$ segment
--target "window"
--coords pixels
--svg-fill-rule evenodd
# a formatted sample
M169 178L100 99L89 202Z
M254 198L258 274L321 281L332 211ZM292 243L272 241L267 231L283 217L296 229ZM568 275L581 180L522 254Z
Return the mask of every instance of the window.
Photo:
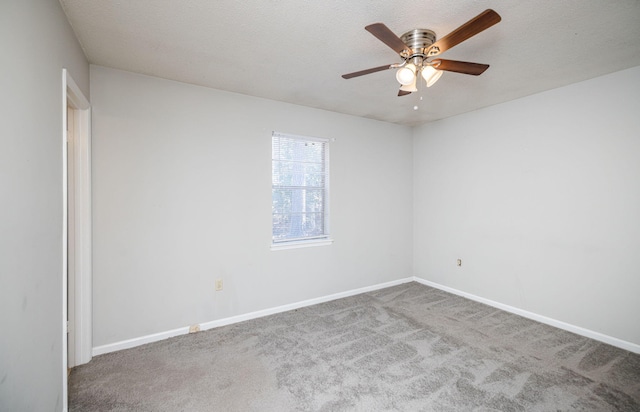
M328 139L313 138L288 135L274 132L272 136L272 249L305 246L330 243L328 214L329 148Z

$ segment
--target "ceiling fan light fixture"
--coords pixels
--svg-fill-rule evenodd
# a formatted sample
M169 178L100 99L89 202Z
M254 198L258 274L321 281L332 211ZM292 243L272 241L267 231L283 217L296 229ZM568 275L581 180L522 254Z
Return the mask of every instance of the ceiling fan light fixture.
M410 63L403 67L399 68L396 73L396 78L399 83L404 86L408 86L415 83L416 77L416 66Z
M410 92L416 92L417 90L417 76L414 75L411 83L406 85L402 85L400 88L401 91Z
M406 32L400 38L383 23L373 23L364 28L382 42L397 53L402 60L398 63L376 67L342 75L343 79L348 79L388 69L396 69L396 78L401 86L398 96L405 96L417 90L417 78L422 76L426 83L427 88L433 86L439 79L445 71L477 76L481 74L489 68L489 64L483 64L437 58L433 61L431 59L491 27L501 21L500 15L491 9L487 9L437 41L436 33L428 29L416 29Z
M421 74L424 79L426 82L427 87L430 87L434 85L442 75L444 71L435 69L433 66L425 66L422 70Z

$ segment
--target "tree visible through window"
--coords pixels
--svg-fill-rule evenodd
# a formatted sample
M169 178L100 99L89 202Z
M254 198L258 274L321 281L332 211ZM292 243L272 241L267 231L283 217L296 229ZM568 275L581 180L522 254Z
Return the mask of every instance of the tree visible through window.
M328 141L324 139L311 138L280 134L274 132L272 136L272 243L276 243L328 238Z

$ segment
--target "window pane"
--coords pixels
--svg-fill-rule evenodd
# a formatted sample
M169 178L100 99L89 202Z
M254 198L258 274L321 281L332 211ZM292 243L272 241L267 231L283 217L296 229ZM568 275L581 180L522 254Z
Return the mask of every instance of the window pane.
M321 189L308 189L303 193L304 199L304 211L317 213L323 211L324 203L324 191Z
M273 188L272 191L272 214L282 214L291 212L291 201L292 195L291 190L281 189L277 189Z
M298 240L326 236L327 220L327 176L328 166L326 162L328 145L323 141L274 133L272 140L272 229L273 241Z
M272 147L272 158L279 160L293 160L301 162L307 162L324 163L324 142L316 142L305 140L299 140L294 138L276 137Z
M324 235L324 218L322 213L307 213L277 214L273 213L273 240L292 239L298 240L307 237L316 237Z
M272 225L273 229L273 240L277 240L286 239L290 232L291 222L290 215L286 214L275 214L274 212Z
M274 186L308 186L323 187L325 175L324 168L324 164L310 163L303 163L291 161L272 161L273 175L272 177Z
M289 213L322 212L324 207L324 189L289 188L272 188L272 213L277 214Z

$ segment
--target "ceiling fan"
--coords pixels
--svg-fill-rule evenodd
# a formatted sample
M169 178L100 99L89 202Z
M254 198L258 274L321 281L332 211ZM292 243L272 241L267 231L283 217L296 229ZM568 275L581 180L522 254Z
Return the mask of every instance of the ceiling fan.
M343 79L348 79L388 69L397 69L396 78L401 85L398 96L408 95L417 90L417 80L420 74L426 82L427 87L432 86L440 77L444 71L448 71L477 76L483 73L490 65L484 64L433 58L501 21L501 17L493 10L487 9L452 32L436 41L436 33L427 29L415 29L405 33L401 37L397 37L384 23L376 23L366 26L366 30L399 54L402 59L402 62L372 68L342 75Z

